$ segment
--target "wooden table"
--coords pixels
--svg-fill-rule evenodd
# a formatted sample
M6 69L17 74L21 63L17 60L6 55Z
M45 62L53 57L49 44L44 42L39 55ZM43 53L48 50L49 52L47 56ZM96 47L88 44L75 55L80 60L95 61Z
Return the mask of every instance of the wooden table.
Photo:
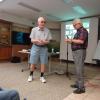
M21 70L22 72L26 70L29 70L30 68L29 60L30 56L30 51L26 50L22 50L17 52L20 52L18 53L24 54L28 54L28 62L27 60L28 67Z

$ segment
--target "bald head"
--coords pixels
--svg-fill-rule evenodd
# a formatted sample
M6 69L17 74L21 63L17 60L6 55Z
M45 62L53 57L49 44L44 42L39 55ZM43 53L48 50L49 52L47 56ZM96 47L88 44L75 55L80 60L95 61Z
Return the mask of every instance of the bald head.
M39 17L38 20L38 27L43 29L45 26L45 22L46 22L44 17Z
M45 21L45 18L43 17L39 17L38 20L38 22Z

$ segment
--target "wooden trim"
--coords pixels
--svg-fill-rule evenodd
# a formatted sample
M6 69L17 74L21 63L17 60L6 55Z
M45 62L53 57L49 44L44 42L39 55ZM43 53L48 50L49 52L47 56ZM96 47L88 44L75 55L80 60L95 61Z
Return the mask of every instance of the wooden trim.
M0 22L5 23L12 24L12 22L7 21L0 19Z

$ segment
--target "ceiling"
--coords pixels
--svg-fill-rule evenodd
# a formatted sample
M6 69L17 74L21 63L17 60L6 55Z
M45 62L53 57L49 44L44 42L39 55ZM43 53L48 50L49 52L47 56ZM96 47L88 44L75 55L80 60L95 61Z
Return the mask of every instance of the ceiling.
M53 21L61 21L70 20L76 18L80 18L84 17L100 15L100 10L99 8L100 4L100 0L4 0L4 2L0 3L0 14L1 12L5 13L9 13L8 14L20 17L26 18L32 20L36 20L38 16L43 16L47 18L48 20Z

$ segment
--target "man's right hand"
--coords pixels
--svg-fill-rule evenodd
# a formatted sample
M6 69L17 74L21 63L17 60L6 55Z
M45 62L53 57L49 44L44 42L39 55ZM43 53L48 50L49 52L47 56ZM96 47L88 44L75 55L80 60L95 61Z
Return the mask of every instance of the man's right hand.
M46 44L43 40L35 39L36 40L31 40L33 44L41 45L45 45Z
M44 45L44 43L40 40L39 40L35 43L38 45Z

